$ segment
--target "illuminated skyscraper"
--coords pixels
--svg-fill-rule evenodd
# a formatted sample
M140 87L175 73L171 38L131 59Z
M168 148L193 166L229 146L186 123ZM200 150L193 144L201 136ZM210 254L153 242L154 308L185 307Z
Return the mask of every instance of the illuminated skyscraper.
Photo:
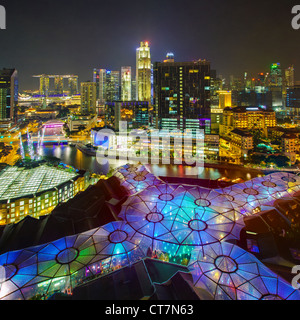
M78 94L78 76L71 76L73 77L69 77L68 79L69 95L74 95Z
M16 120L17 116L18 98L18 73L16 69L4 69L0 71L0 120Z
M270 86L278 86L276 87L282 86L282 72L280 63L274 63L271 65L271 69L269 78L270 82Z
M294 72L294 66L291 66L286 69L285 70L285 83L286 87L293 87L295 85Z
M132 99L130 100L134 101L138 100L136 98L136 90L137 92L136 87L136 81L134 78L131 82L131 97Z
M148 42L141 42L139 47L136 52L136 99L139 101L151 101L151 61L150 48Z
M40 78L40 95L43 95L47 97L49 94L49 81L50 83L49 76L47 75L41 75Z
M86 114L96 114L96 83L92 82L82 82L81 85L81 113Z
M126 67L121 67L121 100L124 101L130 101L132 100L131 89L131 67L129 66L124 66Z
M54 94L61 95L63 94L64 85L63 80L64 78L61 76L55 76L54 81Z
M203 60L189 62L154 62L154 113L157 129L178 129L182 130L187 129L204 129L208 135L210 132L211 115L210 110L210 62Z
M116 101L120 100L120 72L118 71L114 71L106 70L105 89L105 101Z

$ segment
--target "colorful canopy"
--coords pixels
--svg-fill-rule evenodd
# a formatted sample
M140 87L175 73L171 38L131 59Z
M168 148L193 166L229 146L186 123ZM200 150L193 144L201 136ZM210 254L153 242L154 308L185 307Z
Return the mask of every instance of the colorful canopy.
M145 257L150 244L148 239L136 233L129 225L124 222L119 221L110 223L102 227L77 235L63 238L45 245L7 253L0 256L0 264L4 266L6 277L5 281L1 284L0 299L28 299L40 292L47 294L55 291L59 289L63 291L68 288L73 287L87 278L97 274L110 272L117 268L126 266Z
M124 186L130 194L134 194L143 190L150 186L159 184L163 183L161 180L147 170L145 166L141 165L130 165L128 164L118 169L114 174L120 181L122 186Z
M300 300L300 295L299 291L294 289L291 285L274 273L251 254L236 245L226 242L220 242L206 247L202 250L197 249L193 251L189 266L188 266L193 278L194 286L208 290L216 300Z

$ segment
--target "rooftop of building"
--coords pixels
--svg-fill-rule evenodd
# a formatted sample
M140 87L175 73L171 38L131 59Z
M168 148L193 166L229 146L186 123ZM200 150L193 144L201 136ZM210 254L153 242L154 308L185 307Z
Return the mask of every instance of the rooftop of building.
M226 107L225 106L224 111L232 111L236 113L256 112L271 112L275 114L275 113L276 112L269 108L264 108L257 106L236 106L234 107Z
M79 172L62 169L44 164L42 164L31 168L18 166L8 166L0 172L0 201L5 201L29 196L50 190L63 184L71 180L77 179L79 176Z
M252 135L249 131L236 128L232 130L231 133L239 135L245 137L252 137Z

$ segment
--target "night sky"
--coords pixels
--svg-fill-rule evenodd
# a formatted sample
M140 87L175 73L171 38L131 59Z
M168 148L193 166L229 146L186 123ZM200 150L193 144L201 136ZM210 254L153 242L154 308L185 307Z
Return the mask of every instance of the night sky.
M300 31L293 30L291 26L292 15L291 8L300 2L285 0L278 1L264 0L257 1L215 0L175 0L171 1L101 0L1 0L0 4L5 6L7 14L7 30L0 30L0 40L1 46L0 55L1 67L14 67L18 69L21 89L38 89L38 79L32 78L32 74L78 74L80 81L92 80L92 71L94 67L118 70L123 66L129 65L135 70L135 52L141 40L148 40L151 47L152 61L162 61L168 51L174 52L176 61L188 61L201 58L211 61L211 67L226 78L230 75L241 76L246 71L253 75L267 71L272 62L281 62L283 68L294 63L296 71L296 79L300 80Z

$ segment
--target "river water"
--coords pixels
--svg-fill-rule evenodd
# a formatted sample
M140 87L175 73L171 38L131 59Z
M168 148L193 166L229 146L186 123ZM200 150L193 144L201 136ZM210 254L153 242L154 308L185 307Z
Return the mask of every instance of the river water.
M244 180L249 180L260 175L260 172L248 172L245 170L240 169L212 168L198 168L199 172L194 172L195 168L188 167L181 165L170 165L160 164L158 165L150 164L146 166L151 172L157 176L180 177L187 177L195 178L216 180L224 176L230 179L242 178ZM126 164L128 161L118 161L118 163L112 163L104 165L99 164L96 158L85 154L73 147L69 146L60 146L54 145L52 146L44 146L42 153L43 156L53 156L61 159L63 163L70 165L78 169L82 169L99 174L105 174L109 171L110 167L117 167Z

